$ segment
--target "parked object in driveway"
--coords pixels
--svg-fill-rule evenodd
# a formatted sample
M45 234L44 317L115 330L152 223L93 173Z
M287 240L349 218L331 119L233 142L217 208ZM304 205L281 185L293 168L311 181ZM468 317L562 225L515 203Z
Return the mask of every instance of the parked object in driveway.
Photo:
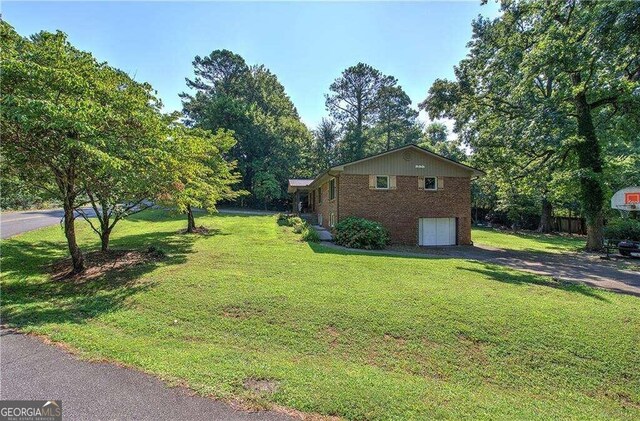
M618 243L618 249L620 254L624 256L633 257L640 257L640 242L636 241L625 240Z

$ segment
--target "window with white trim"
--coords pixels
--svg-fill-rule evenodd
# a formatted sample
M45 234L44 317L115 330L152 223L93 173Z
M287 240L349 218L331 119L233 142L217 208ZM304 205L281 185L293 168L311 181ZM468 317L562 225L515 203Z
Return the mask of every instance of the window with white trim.
M427 190L437 190L437 177L425 177L424 180L424 189Z
M387 175L377 175L375 179L375 188L378 189L389 189L389 176Z
M334 178L330 180L329 185L329 200L334 200L336 196L336 179Z
M336 221L335 214L336 213L331 212L329 216L329 225L330 227L334 227Z

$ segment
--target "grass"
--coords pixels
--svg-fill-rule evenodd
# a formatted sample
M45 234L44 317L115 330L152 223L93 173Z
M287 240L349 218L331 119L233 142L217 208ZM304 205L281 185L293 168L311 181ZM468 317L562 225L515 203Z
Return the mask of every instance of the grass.
M163 249L168 257L81 284L49 280L44 266L65 255L63 236L58 225L2 242L2 320L25 331L42 334L75 348L82 357L113 360L157 375L172 384L185 384L202 394L258 406L280 405L307 412L356 419L640 419L640 299L578 286L562 286L546 278L481 263L447 258L414 258L344 252L305 242L270 216L200 216L197 222L215 230L213 235L197 236L176 234L186 223L155 211L142 214L122 223L114 232L113 247L146 249L150 244ZM85 224L79 224L80 241L87 250L99 247Z
M483 227L474 227L472 230L472 240L475 245L484 245L509 250L554 253L575 252L585 247L585 238L580 236L570 236L554 234L545 234L529 232L525 233L513 233L513 232Z

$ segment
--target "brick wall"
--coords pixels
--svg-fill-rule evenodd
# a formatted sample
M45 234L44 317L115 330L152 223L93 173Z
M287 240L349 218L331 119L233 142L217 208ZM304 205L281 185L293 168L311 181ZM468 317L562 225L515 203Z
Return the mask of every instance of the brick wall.
M329 182L324 183L321 187L322 191L322 202L320 203L317 202L317 191L316 196L315 213L318 215L322 215L322 225L327 228L329 228L330 217L330 213L334 213L337 221L338 216L337 205L337 196L340 194L338 185L339 183L338 178L336 178L336 199L329 200Z
M343 174L338 179L339 204L338 215L340 219L350 216L356 216L378 221L390 231L392 243L418 245L418 218L435 217L456 217L458 221L457 239L459 244L471 244L471 204L470 181L469 177L444 177L444 185L442 190L434 191L419 190L417 176L396 176L397 189L391 190L369 190L369 175Z

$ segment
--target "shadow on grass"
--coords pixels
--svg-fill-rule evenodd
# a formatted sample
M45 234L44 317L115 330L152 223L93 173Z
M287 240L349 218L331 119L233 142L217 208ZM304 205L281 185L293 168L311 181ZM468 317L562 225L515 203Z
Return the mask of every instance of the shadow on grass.
M457 269L480 274L494 281L510 284L519 285L533 285L549 287L569 292L576 293L609 303L610 301L599 293L596 289L583 285L567 281L557 281L550 277L514 270L506 271L500 266L477 262L483 267L478 269L458 267Z
M196 238L163 231L121 237L113 240L114 249L120 247L130 249L146 250L150 246L162 249L166 255L163 259L150 259L131 266L125 266L107 271L98 277L81 282L75 282L68 280L52 280L48 272L54 262L62 257L60 248L66 244L52 241L29 242L14 240L4 242L2 252L2 320L13 327L20 328L33 327L49 323L82 323L91 318L123 308L128 297L153 288L155 281L141 281L142 276L160 266L184 264Z
M467 260L482 266L482 269L475 269L459 267L456 269L474 272L483 275L492 280L510 284L527 284L554 288L560 290L579 294L600 300L606 302L610 302L598 292L598 290L591 287L570 282L557 281L549 276L537 274L521 271L515 268L511 268L483 262L473 259L468 259L463 256L417 254L411 255L403 254L403 252L395 252L387 250L366 251L368 250L336 248L335 246L315 243L308 243L310 248L316 253L323 254L350 255L370 256L392 258L411 259L415 260L419 259L436 260L448 259Z
M558 234L546 234L534 232L516 232L505 230L501 230L493 228L481 227L473 227L473 230L504 235L526 240L533 240L542 244L546 245L548 249L563 252L570 251L572 252L584 250L586 239L579 236L569 237ZM524 248L517 250L535 252L540 252L542 251L534 248ZM491 243L491 241L487 239L487 243ZM479 241L479 244L487 244Z

